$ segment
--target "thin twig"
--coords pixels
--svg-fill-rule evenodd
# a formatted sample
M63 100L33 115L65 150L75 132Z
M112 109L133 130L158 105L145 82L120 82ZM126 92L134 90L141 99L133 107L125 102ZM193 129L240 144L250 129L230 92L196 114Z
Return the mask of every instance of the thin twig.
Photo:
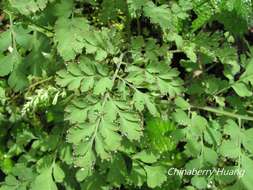
M49 81L53 79L55 77L52 76L48 78L37 82L29 86L28 91L33 88L39 85Z

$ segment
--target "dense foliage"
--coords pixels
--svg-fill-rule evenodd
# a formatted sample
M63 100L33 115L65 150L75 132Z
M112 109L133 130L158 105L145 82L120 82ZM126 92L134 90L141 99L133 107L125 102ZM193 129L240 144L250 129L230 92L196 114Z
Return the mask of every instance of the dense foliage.
M68 0L1 0L0 5L0 179L0 190L61 190L114 190L119 189L192 190L196 189L229 190L253 190L253 184L253 61L252 35L253 4L250 0ZM168 171L171 167L190 169L228 168L234 170L243 168L246 172L244 176L186 176L168 175Z

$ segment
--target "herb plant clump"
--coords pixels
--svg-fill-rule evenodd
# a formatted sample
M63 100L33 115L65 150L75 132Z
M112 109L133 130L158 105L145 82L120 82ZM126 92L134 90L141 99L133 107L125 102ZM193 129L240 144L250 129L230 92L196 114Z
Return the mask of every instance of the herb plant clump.
M1 0L0 5L0 190L169 190L253 190L253 185L253 62L253 9L252 0L95 0ZM223 169L235 171L240 170L245 171L244 175L170 175L169 170L174 169L193 170Z

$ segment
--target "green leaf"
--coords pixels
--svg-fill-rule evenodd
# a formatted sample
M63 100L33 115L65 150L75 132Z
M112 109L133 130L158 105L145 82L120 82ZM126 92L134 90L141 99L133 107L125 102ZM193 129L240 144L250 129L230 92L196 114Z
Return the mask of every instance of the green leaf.
M91 176L86 179L81 185L81 189L84 190L109 190L109 189L105 181L104 180L103 176L99 174L95 174Z
M129 177L134 184L139 187L141 187L144 183L146 180L146 172L142 166L136 162L133 162L132 169Z
M59 0L61 1L57 3L54 5L53 12L54 10L53 14L58 17L66 17L66 18L70 16L73 10L73 4L74 6L73 0L63 1L65 0Z
M126 178L127 174L127 171L125 163L122 157L120 156L118 156L114 158L109 168L109 170L107 176L107 181L108 181L112 184L117 187L120 187L121 185L121 184L125 183Z
M23 61L20 57L15 57L15 64L13 70L10 75L8 79L8 84L16 91L20 91L25 89L25 88L28 84L28 80L26 76L26 68Z
M151 164L156 162L159 158L160 156L156 154L153 152L146 150L142 150L144 151L139 152L132 156L134 157L131 158L141 160L142 162L149 163Z
M95 60L101 62L99 61L103 61L108 55L117 55L115 54L119 53L119 47L122 45L119 43L123 42L119 39L119 35L114 31L116 30L103 28L100 30L94 30L90 31L89 35L87 35L85 36L86 44L85 42L86 53L89 54L95 54Z
M6 55L8 56L4 56L0 54L0 76L2 77L7 75L13 70L13 66L15 63L15 58L14 56L16 55L11 54Z
M249 151L252 153L253 151L253 128L251 128L249 129L244 131L244 135L242 139L243 143L242 141L244 147Z
M191 124L191 121L187 114L182 110L180 109L178 109L172 114L174 119L177 123L181 125L185 125L186 126Z
M214 123L211 123L210 127L208 127L206 131L204 133L204 138L207 143L212 145L217 146L221 144L222 136L222 134L220 130L220 124L219 126L217 122L216 122L212 122Z
M65 178L65 174L63 170L58 163L55 163L53 167L53 176L55 181L59 183L63 182L64 178Z
M13 167L13 162L10 158L6 157L2 160L1 161L0 166L2 171L6 174L8 174L12 171Z
M174 143L171 135L170 134L171 132L175 130L175 125L170 121L166 121L159 118L158 118L151 117L147 119L147 125L145 131L146 129L147 136L151 144L150 145L156 150L160 152L164 152L172 150L175 148L175 143Z
M224 25L225 29L230 32L234 34L235 35L243 35L247 30L247 20L245 19L235 11L226 10L222 10L222 12L216 16L217 20ZM227 19L233 17L237 22L237 24L231 19ZM242 2L243 5L244 3L247 7L248 6L246 2L247 1ZM239 10L239 6L238 8L237 5L235 10ZM238 0L237 2L239 2L242 0ZM247 12L246 10L243 11ZM236 1L235 1L232 3L236 2Z
M53 1L55 0L36 0L38 1L32 0L10 0L10 2L11 6L17 9L21 14L28 15L44 9L45 9L48 3Z
M101 94L103 95L107 90L111 90L113 86L113 81L111 80L107 77L103 78L101 78L96 84L94 88L94 93L95 95L99 95Z
M41 174L37 176L31 186L31 190L38 190L42 189L53 190L57 190L57 187L52 178L52 168L46 168L40 173Z
M10 30L7 30L7 31L0 33L0 52L2 52L6 50L10 47L12 42L11 38L11 34Z
M234 120L229 119L228 121L227 119L226 125L224 127L224 133L230 136L230 137L233 141L234 139L237 140L241 137L241 130L237 124Z
M196 5L194 9L195 13L197 14L197 18L192 22L192 27L193 31L195 31L202 27L204 25L209 21L211 20L211 18L215 12L213 9L212 4L207 1L203 3L198 1L197 1ZM200 4L201 4L201 6L197 6Z
M203 133L205 129L208 125L208 124L207 120L203 117L198 115L196 115L192 117L191 124L192 125L191 129L193 133L197 136L199 136Z
M205 189L207 186L207 182L205 178L204 177L194 176L191 180L192 185L193 185L199 189Z
M187 44L185 44L187 45L183 47L183 51L185 52L187 56L191 61L195 63L197 60L197 56L195 52L195 44L191 43Z
M148 165L144 166L145 172L146 170L147 178L147 183L148 187L153 188L160 186L167 180L167 172L166 168L165 168L162 166L146 166Z
M130 0L128 1L127 2L129 7L129 11L130 13L133 17L137 17L138 15L138 13L147 2L147 0Z
M160 6L156 6L153 2L147 2L143 9L144 11L144 15L150 18L151 22L157 24L159 24L164 31L168 30L169 29L173 26L172 23L172 15L170 10L167 5L164 4Z
M192 159L188 162L186 164L186 169L190 170L195 169L201 169L203 166L203 160L200 158L195 158L197 159Z
M241 82L237 83L239 82L235 83L232 87L239 96L244 97L248 97L252 95L252 93L244 83Z
M69 19L61 17L57 21L55 25L55 43L58 43L57 48L60 54L66 62L67 61L68 61L75 58L77 54L81 53L85 45L85 34L87 34L89 30L89 25L87 19L81 17Z
M252 187L253 183L252 184L253 178L251 174L253 167L253 163L252 159L244 155L242 157L242 169L246 170L245 171L244 176L242 176L241 181L243 185L246 189L250 189Z
M225 157L231 158L233 159L238 158L239 155L241 150L240 149L237 144L236 141L224 140L226 141L223 141L220 147L220 154L224 156Z
M77 181L80 182L81 182L91 175L92 174L92 170L91 172L90 168L82 168L77 171L75 176Z
M161 92L162 96L163 95L169 94L172 98L173 97L180 94L182 90L181 87L181 81L179 80L175 80L172 82L167 81L162 79L158 79L157 82L158 88Z
M74 164L79 167L84 168L88 168L90 170L93 166L95 164L96 158L95 154L92 148L92 141L88 142L87 143L87 139L86 142L81 142L74 147L75 157Z
M19 181L13 176L11 175L9 175L5 177L5 185L2 185L0 188L2 190L14 190L17 188L15 187L20 187L19 185Z
M130 114L124 113L120 113L120 127L122 134L126 136L129 140L133 141L136 140L140 140L140 138L142 134L142 129L139 122L140 122L139 117L137 114L133 113L128 113Z
M181 97L177 97L175 100L175 104L179 107L184 110L186 110L190 108L190 104L185 100Z
M216 165L218 160L218 156L216 152L214 150L207 147L205 147L203 151L203 154L204 160L210 164L215 166Z
M244 73L241 75L240 80L245 82L249 82L253 83L253 71L252 73L253 67L253 59L250 59L247 63L247 65L246 65Z
M143 111L144 107L145 106L146 106L149 112L154 116L158 116L160 115L153 100L152 101L152 97L139 91L136 91L133 97L134 104L137 110L139 111Z
M124 0L104 0L101 5L102 7L101 11L100 12L101 15L98 16L100 16L99 18L104 22L106 22L110 20L116 20L119 12L118 12L119 10L123 12L125 11L126 2L125 4Z
M187 144L185 146L185 153L191 156L196 157L200 154L201 150L201 146L200 148L199 143L197 140L198 139L192 138L192 136L189 137L191 138L187 140Z

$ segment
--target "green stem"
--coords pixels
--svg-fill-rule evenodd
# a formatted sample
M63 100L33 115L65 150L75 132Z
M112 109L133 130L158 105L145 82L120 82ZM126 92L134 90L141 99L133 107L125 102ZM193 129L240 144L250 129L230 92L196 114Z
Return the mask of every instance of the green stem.
M170 53L183 53L183 50L177 49L175 50L169 50Z
M97 119L97 121L95 129L93 135L91 139L91 140L92 145L96 137L99 127L103 117L103 114L101 114ZM101 108L101 110L103 110L107 100L109 96L109 95L108 91L104 96Z
M13 26L14 26L13 19L11 12L7 11L3 11L9 16L10 26L11 36L12 44L13 48L16 54L18 52L17 49L16 40L16 36Z
M125 22L127 33L127 40L129 44L131 41L131 20L129 11L128 4L127 0L125 0L125 6L126 20L126 24Z
M213 96L216 96L224 92L230 88L234 85L234 84L235 83L231 84L218 91L213 94Z
M241 148L241 139L242 125L241 118L239 118L238 121L239 128L240 130L240 134L238 136L238 147L239 151L238 160L238 167L241 168L241 159L242 155Z
M103 113L101 113L97 119L97 123L92 137L91 139L92 145L94 141L96 136L101 122L103 118ZM118 73L119 71L123 60L124 54L121 54L120 59L119 57L120 61L117 65L116 71L115 72L112 78L112 81L113 85L111 86L114 86L115 81L118 75ZM106 92L106 94L104 96L101 107L101 110L103 110L108 98L109 98L109 92Z
M199 106L192 106L190 107L194 108L210 112L220 115L224 115L226 116L235 118L243 120L253 121L253 117L247 115L243 115L232 113L227 111L221 110L217 108L214 108L206 106L203 107Z
M242 77L238 80L233 82L227 86L218 91L213 94L213 96L215 96L222 93L230 88L234 85L238 83L243 82L244 81L249 79L247 78L252 78L253 74L251 75L247 75Z
M127 81L123 78L119 76L116 77L121 80L123 82L127 84L128 86L136 91L138 91L138 89L133 85Z
M29 86L29 87L28 91L33 88L39 85L49 81L53 79L53 76L52 76L48 78L37 82Z
M137 19L137 31L138 35L141 35L141 28L140 19L140 15Z
M71 102L73 98L75 95L76 94L72 94L70 95L63 100L62 105L66 105L70 102Z
M48 37L53 37L54 33L40 26L32 24L31 24L29 25L28 26L28 27L35 31L39 32L47 36Z
M204 146L203 133L201 133L201 154L200 152L201 156L200 154L201 160L201 168L203 166L204 160Z

